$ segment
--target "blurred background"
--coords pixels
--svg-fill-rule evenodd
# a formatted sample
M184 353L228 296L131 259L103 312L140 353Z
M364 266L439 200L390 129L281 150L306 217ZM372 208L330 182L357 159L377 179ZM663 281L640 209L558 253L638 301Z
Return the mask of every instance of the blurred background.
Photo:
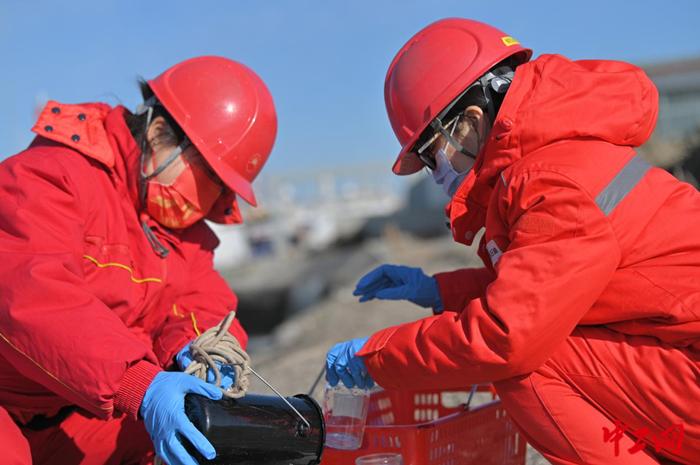
M194 2L187 1L81 0L60 2L0 0L0 46L1 68L0 158L21 151L33 138L29 130L37 113L49 99L70 103L97 101L134 108L140 101L137 78L152 78L171 65L192 56L210 54L226 56L247 64L263 78L275 99L279 121L278 138L270 160L254 185L261 205L256 210L244 209L244 226L215 229L222 240L215 263L240 297L239 317L253 336L249 348L255 366L286 394L307 391L322 366L326 349L336 341L372 334L375 329L425 316L425 311L404 303L372 302L359 305L351 294L357 279L374 266L388 261L422 267L429 273L477 264L473 251L453 244L443 221L446 198L424 172L402 179L389 171L399 148L386 117L383 96L384 77L392 57L411 35L434 20L452 16L470 17L499 27L538 54L561 53L573 59L618 59L641 65L660 89L660 118L651 140L640 150L643 157L697 187L700 176L700 47L697 36L700 3L696 0L654 1L591 0L583 2L497 0L488 3L460 0L427 2L414 0L331 2L323 0Z

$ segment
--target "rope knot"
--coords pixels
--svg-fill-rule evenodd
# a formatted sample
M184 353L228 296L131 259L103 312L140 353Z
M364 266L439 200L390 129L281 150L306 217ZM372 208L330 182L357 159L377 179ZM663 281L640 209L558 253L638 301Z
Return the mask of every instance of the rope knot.
M216 386L221 387L221 373L217 364L231 366L235 374L234 384L228 389L222 389L224 396L230 398L244 397L249 387L249 376L251 372L250 363L250 358L237 339L228 331L235 317L235 311L231 311L221 323L206 331L194 340L190 346L193 360L186 368L185 373L193 375L205 381L207 380L207 373L209 369L214 373Z

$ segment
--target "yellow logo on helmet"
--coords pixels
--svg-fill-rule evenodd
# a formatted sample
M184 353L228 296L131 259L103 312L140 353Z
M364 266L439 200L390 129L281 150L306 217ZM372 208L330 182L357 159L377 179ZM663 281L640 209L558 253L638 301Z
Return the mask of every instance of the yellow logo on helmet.
M501 38L502 41L505 46L511 46L516 45L520 43L519 41L510 36L505 36Z

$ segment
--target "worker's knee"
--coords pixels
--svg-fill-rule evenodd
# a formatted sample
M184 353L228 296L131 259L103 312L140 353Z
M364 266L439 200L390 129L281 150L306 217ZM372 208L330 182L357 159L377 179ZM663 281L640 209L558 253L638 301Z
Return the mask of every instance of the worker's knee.
M145 457L152 453L153 446L142 422L129 417L122 417L106 421L74 414L61 425L62 431L72 438L74 444L84 456L80 465L95 465L103 463L139 463Z
M498 395L506 409L511 411L516 410L514 407L530 404L538 397L530 382L530 376L523 376L521 377L516 377L504 380L494 383L494 386Z
M494 383L497 391L506 404L512 399L520 399L547 396L548 392L554 392L558 395L569 388L574 389L581 388L571 377L578 379L582 376L589 380L602 379L607 376L604 370L591 352L581 330L577 328L572 335L564 340L542 365L532 372L526 375L514 377Z
M28 442L19 428L4 408L0 407L0 449L2 452L2 463L10 465L32 465L31 453Z
M542 408L551 400L575 394L587 397L582 390L594 390L597 383L605 382L605 374L590 352L585 341L579 334L575 333L564 341L539 368L528 374L507 379L494 383L495 389L506 407L514 411Z
M35 465L60 463L82 465L96 465L130 463L148 463L147 458L152 456L152 444L142 422L128 417L121 417L109 420L103 420L75 411L57 426L35 431L26 431Z

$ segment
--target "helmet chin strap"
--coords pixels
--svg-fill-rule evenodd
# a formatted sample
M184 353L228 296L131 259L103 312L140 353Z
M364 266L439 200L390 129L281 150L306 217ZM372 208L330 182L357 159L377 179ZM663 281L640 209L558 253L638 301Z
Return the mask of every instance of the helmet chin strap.
M146 160L146 155L148 148L147 133L151 123L156 101L155 97L152 96L137 107L136 112L137 115L141 115L147 113L143 135L141 139L140 171L139 174L139 193L141 210L146 208L146 188L147 176L145 172Z
M145 208L146 204L147 182L161 173L177 159L191 144L186 135L177 147L173 149L164 162L159 165L152 173L146 174L146 164L148 160L149 147L146 135L152 121L154 107L157 103L156 97L151 97L142 104L137 107L136 113L139 114L147 113L144 132L144 136L141 142L141 151L139 181L140 189L141 207Z
M144 161L146 157L144 152L142 154L141 173L140 174L144 182L152 179L161 173L177 159L191 144L189 140L185 137L181 143L176 147L172 150L164 162L159 165L152 173L148 174L145 173L145 163Z
M139 184L140 208L143 213L139 215L141 226L152 250L161 258L166 258L170 251L157 237L149 225L147 220L148 216L145 212L146 208L147 184L148 180L152 178L161 172L179 156L183 149L182 144L178 145L168 157L165 163L161 164L153 173L147 175L145 170L147 153L149 147L146 135L152 120L155 105L158 104L155 97L151 97L142 104L137 107L136 114L142 114L147 113L145 124L144 133L141 142L141 152L139 174ZM190 144L185 137L185 141Z

